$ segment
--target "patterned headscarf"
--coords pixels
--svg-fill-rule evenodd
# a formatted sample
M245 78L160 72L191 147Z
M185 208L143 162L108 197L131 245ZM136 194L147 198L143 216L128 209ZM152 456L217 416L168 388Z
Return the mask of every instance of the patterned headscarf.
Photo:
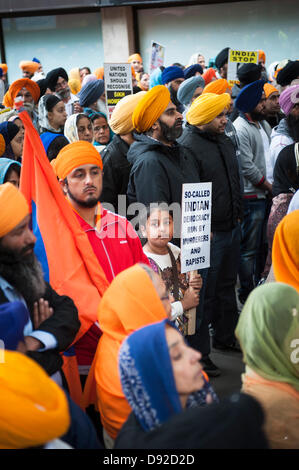
M149 431L166 422L170 417L183 411L179 396L176 387L165 331L166 325L174 326L168 319L152 324L136 331L126 338L120 349L119 356L119 369L121 382L124 394L141 426L145 431ZM205 386L199 391L190 395L186 407L202 406L206 404L207 395L211 394L214 401L218 401L217 396L205 378Z

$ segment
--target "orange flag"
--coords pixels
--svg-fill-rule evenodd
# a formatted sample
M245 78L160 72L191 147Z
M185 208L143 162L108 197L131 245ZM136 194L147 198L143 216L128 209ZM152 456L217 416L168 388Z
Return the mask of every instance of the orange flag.
M35 248L35 252L42 265L46 279L59 295L66 295L72 298L78 310L81 326L74 342L81 338L96 321L99 303L102 296L109 284L103 271L94 253L87 236L81 227L70 205L65 198L45 152L42 142L27 112L23 111L19 115L23 122L25 129L20 189L26 198L32 213L32 228L37 240Z

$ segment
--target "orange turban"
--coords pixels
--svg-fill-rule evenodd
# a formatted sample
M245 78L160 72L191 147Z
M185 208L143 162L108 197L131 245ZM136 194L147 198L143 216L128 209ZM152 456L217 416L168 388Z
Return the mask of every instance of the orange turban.
M4 154L6 146L5 144L5 140L2 134L0 134L0 157Z
M80 81L80 74L79 67L78 67L71 69L68 74L68 76L69 80L74 79L76 79Z
M39 99L40 95L40 89L37 83L27 78L23 78L15 81L10 85L8 92L4 95L3 104L7 107L13 107L14 105L14 100L17 95L22 88L26 88L31 94L33 98L35 103L37 103Z
M23 449L42 445L65 434L70 426L70 419L68 403L64 392L46 373L36 362L21 353L5 350L5 360L0 366L0 449Z
M299 210L296 210L288 214L283 218L275 230L273 243L272 254L273 269L276 281L283 282L292 286L299 292L299 242L298 244L299 236Z
M137 53L134 54L130 56L129 55L128 62L129 63L130 63L134 61L139 61L141 63L143 62L141 56Z
M207 124L209 123L221 113L224 109L228 107L231 101L230 95L226 93L219 95L212 93L203 94L193 101L189 110L186 115L187 122L190 124L195 126Z
M94 75L98 78L96 79L102 79L103 81L104 77L104 67L100 67L98 68L94 71Z
M103 169L102 159L99 153L91 143L84 141L77 141L67 145L60 151L55 159L51 163L54 169L54 171L59 179L64 179L76 168L86 164L93 164Z
M208 84L212 81L216 79L217 79L216 72L214 68L209 68L202 76L204 79L206 84Z
M3 71L3 73L7 73L8 68L7 64L3 63L1 65L0 63L0 67Z
M81 81L77 79L73 78L68 81L68 84L70 88L71 93L76 95L79 92L81 88Z
M203 95L205 93L214 93L218 95L225 93L228 90L226 89L231 89L226 79L218 79L211 82L207 85L205 87L203 91Z
M40 65L39 63L32 61L21 61L19 64L19 69L20 67L23 71L27 71L30 73L34 74L38 69Z
M266 60L265 52L261 50L259 50L258 62L264 62L265 64Z
M137 132L142 133L150 129L152 126L166 109L171 99L169 90L163 85L157 85L147 92L139 102L134 111L132 117L132 121L134 128Z
M277 92L278 92L277 88L276 88L272 85L268 83L265 83L264 86L264 90L266 98L268 98L272 93Z
M5 183L2 185L0 185L0 238L7 234L17 226L29 213L29 209L27 201L23 195L13 184L9 183Z
M132 115L137 105L140 101L146 94L145 90L138 93L126 96L119 101L115 107L109 121L109 125L114 133L122 135L127 134L133 131Z

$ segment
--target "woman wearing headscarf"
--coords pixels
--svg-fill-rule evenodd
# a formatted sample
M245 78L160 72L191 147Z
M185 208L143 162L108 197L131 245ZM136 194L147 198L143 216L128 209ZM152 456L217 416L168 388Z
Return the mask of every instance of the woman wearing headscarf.
M248 298L241 313L236 330L236 334L243 352L243 359L246 365L245 373L242 377L243 386L242 391L256 398L261 404L265 413L265 432L271 448L290 449L299 449L299 435L298 431L299 413L299 378L298 355L299 321L299 295L293 287L282 283L271 283L255 288Z
M6 121L0 124L0 133L4 137L5 143L5 151L2 157L9 158L15 160L21 161L23 149L24 133L15 123Z
M88 116L91 120L93 128L94 139L93 144L97 149L101 153L112 140L114 134L110 127L108 123L107 117L104 113L91 111Z
M62 134L67 117L64 103L61 99L56 96L51 94L48 94L41 97L38 105L39 125L41 133L46 132L51 132L57 134Z
M133 411L117 437L115 448L159 448L163 449L212 448L240 448L266 445L261 430L262 414L260 407L254 400L244 397L235 396L235 409L231 402L218 405L218 400L203 371L200 362L201 354L188 345L172 322L165 320L139 329L130 335L122 344L119 354L119 367L122 389ZM238 427L238 434L234 431Z
M275 230L281 220L287 213L289 205L295 193L299 188L299 145L298 143L292 144L282 149L278 156L274 167L272 191L273 196L271 209L267 225L268 253L262 278L266 278L268 276L272 262L272 244Z
M87 115L82 113L73 114L67 118L64 127L64 136L68 139L70 143L75 142L81 140L93 143L93 130L91 120Z
M0 159L0 185L9 182L14 185L18 188L20 179L21 165L18 161L3 157L1 158Z
M122 341L132 332L141 327L166 318L171 313L171 304L163 282L158 275L147 266L136 265L122 272L116 276L106 291L101 301L98 314L98 322L103 333L100 339L95 356L84 391L84 397L85 405L89 404L96 398L97 407L100 413L104 431L104 436L107 446L112 446L111 440L114 440L131 411L121 387L118 369L118 354ZM94 378L96 383L96 397L93 396L94 388Z

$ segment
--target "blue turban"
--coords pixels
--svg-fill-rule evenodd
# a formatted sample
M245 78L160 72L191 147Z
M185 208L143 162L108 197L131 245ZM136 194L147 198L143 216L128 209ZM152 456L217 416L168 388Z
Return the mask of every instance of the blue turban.
M163 85L167 84L172 81L179 78L185 78L184 73L184 72L180 67L176 66L170 66L166 68L165 68L162 73L162 83Z
M194 64L190 66L183 71L185 79L191 78L191 77L195 76L195 73L200 72L198 73L203 74L203 69L201 65L199 64Z
M81 90L78 94L77 96L79 97L79 102L82 107L87 107L97 101L101 96L104 92L104 81L100 79L99 80L95 80L87 83L83 86Z
M177 95L178 100L179 100L181 104L187 105L190 103L196 88L200 87L204 88L205 87L205 83L204 79L200 76L192 76L183 82L180 86Z
M264 91L263 86L264 88L265 80L258 80L251 83L242 88L238 96L235 101L235 107L240 111L246 113L251 111L257 106L261 99Z
M13 301L15 302L10 302L0 305L0 338L4 343L5 349L12 350L16 350L19 341L24 340L24 329L25 325L29 322L29 315L28 311L23 302L17 301Z
M40 60L34 57L32 60L32 61L40 64L41 63Z
M44 132L44 133L40 135L40 137L41 139L46 152L46 154L50 145L58 136L63 136L64 138L64 135L60 133L57 134L52 132Z
M119 356L119 370L121 383L124 394L142 428L146 431L150 431L182 411L182 407L176 386L166 337L165 328L167 324L176 328L169 320L163 320L162 322L151 324L136 331L126 338L120 349ZM214 400L219 401L209 383L204 379L205 384L201 390L190 395L187 402L187 407L194 406L205 406L207 394L211 393Z
M163 85L162 80L162 70L158 67L150 74L150 78L149 89L153 88L155 86L159 85Z

